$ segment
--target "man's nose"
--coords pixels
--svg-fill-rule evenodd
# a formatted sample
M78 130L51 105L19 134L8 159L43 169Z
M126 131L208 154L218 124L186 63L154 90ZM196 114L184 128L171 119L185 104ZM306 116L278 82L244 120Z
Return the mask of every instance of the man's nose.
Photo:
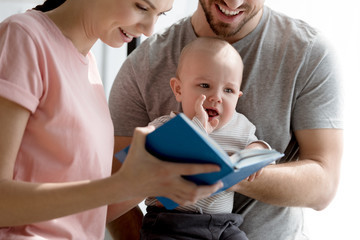
M233 10L234 10L240 7L244 2L244 0L224 0L224 1L227 6L228 7Z

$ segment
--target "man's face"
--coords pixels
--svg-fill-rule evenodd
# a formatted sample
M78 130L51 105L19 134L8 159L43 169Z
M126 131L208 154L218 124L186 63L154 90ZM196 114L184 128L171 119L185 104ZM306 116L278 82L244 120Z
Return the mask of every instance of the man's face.
M252 24L251 20L256 16L263 7L265 0L199 0L200 3L205 14L206 19L212 30L216 35L225 38L229 38L241 33L241 30L247 27L252 29L246 29L246 31L250 31L255 27L257 23L253 26L247 26Z

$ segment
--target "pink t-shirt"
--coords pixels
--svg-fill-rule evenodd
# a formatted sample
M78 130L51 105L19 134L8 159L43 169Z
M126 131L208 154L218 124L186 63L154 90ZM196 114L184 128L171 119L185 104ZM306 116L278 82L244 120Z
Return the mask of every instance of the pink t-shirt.
M70 40L66 38L51 20L44 14L38 11L30 10L23 14L15 15L9 18L0 24L0 96L12 101L31 111L31 115L27 125L16 161L13 176L15 180L31 182L63 182L103 178L110 175L113 151L113 127L107 103L102 84L93 55L89 53L86 57L80 54ZM0 239L104 239L106 214L107 206L49 221L24 226L5 228L0 228Z

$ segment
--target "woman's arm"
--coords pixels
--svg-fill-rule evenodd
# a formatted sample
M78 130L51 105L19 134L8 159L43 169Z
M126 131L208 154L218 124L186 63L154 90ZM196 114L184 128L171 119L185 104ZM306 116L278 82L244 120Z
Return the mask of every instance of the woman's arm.
M194 184L183 179L180 175L190 175L205 172L219 171L218 166L210 165L201 165L166 163L157 159L148 153L144 147L145 137L152 130L148 127L135 130L134 136L128 156L121 169L108 178L93 181L87 180L75 182L59 183L34 183L14 181L13 176L15 161L30 114L28 110L10 101L0 98L0 153L0 190L1 194L0 203L0 226L13 226L48 220L76 213L109 204L120 203L126 204L130 201L156 195L166 196L173 199L181 204L190 204L201 198L206 197L221 187L221 183L210 186L198 187Z

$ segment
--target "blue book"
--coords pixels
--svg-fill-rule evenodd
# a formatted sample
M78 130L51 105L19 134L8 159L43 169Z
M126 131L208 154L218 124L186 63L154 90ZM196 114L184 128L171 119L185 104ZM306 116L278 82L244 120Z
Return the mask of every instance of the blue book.
M145 147L148 152L160 159L166 161L184 163L213 163L219 165L221 169L219 172L206 173L189 176L182 176L186 179L200 185L211 185L221 180L224 185L222 189L218 190L215 194L225 190L251 175L267 165L280 158L285 155L274 150L260 149L250 149L242 150L230 156L212 139L198 128L195 124L182 113L178 115L147 135L146 140ZM170 199L160 196L156 198L168 209L173 209L179 205ZM125 160L129 147L129 146L114 155L121 163Z

